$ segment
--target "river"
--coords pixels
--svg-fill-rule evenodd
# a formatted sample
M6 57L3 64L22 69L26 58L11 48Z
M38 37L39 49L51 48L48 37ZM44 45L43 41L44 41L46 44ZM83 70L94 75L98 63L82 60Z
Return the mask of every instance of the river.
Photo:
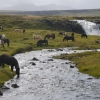
M86 74L80 73L76 67L72 68L70 68L70 66L72 63L72 62L68 60L59 59L55 59L52 57L57 55L64 54L68 53L67 54L79 52L84 52L84 50L73 50L70 48L62 48L58 49L46 49L35 51L28 52L24 53L16 54L14 57L18 60L20 67L21 71L20 78L16 80L16 76L12 79L6 82L5 85L6 86L10 88L11 89L6 90L2 90L3 94L4 95L0 97L0 100L100 100L100 80ZM12 84L16 84L20 87L16 88L11 87ZM33 58L35 58L38 60L33 60ZM34 63L37 65L32 65Z

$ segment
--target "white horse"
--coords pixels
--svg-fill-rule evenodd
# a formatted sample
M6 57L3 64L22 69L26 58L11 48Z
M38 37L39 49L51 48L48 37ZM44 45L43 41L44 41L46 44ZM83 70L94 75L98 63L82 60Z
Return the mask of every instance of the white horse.
M2 48L3 50L4 48L4 42L1 38L0 40L0 44Z
M3 30L3 28L4 27L0 26L0 29Z
M6 39L6 35L4 33L1 38Z
M42 37L39 35L33 34L33 39L36 40L34 39L42 40Z
M21 32L21 29L15 29L14 32Z

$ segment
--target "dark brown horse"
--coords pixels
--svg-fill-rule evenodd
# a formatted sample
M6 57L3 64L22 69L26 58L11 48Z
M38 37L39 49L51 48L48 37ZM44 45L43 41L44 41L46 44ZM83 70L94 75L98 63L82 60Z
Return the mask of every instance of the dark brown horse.
M82 32L81 37L82 38L84 38L82 37L87 38L87 34L85 33L83 34Z
M75 41L74 36L68 36L66 35L63 39L63 41L68 40L66 41L70 40Z
M48 34L43 38L46 39L46 38L51 39L49 38L55 39L55 34L53 32L52 34Z
M3 54L1 55L0 56L0 67L1 65L4 69L4 64L10 65L11 66L11 70L13 73L14 66L15 66L17 77L18 78L19 78L20 72L19 64L17 60L12 56L8 56L8 55Z
M45 40L39 40L37 43L37 47L40 46L42 46L42 44L48 45L48 40L44 39Z

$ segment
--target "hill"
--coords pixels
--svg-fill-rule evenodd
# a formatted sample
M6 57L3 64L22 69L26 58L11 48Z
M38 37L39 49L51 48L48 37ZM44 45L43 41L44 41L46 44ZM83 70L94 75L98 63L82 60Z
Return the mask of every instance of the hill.
M37 6L33 4L29 4L23 3L21 4L19 4L7 7L1 8L0 9L5 10L11 10L24 11L41 11L54 10L67 10L76 9L68 6L60 5L53 4L55 3L39 6Z
M24 11L10 10L0 10L0 14L11 14L24 15L32 15L45 16L49 15L50 16L100 16L100 9L87 9L85 10L54 10L40 11Z

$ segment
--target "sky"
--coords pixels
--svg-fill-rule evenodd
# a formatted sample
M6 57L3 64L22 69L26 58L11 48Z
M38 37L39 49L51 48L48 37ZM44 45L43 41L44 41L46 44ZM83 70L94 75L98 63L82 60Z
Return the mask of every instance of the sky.
M7 7L18 4L22 3L26 3L33 4L37 6L45 5L53 3L59 5L63 5L68 6L79 9L87 9L88 8L89 9L100 8L100 0L0 0L0 7Z

